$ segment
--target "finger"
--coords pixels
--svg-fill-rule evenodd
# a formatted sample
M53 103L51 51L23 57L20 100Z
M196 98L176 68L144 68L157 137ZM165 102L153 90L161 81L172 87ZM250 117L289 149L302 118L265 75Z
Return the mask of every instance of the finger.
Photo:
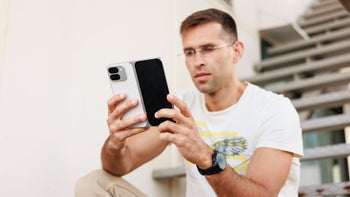
M119 132L111 133L110 137L109 138L109 145L110 147L115 149L119 149L123 147L123 144L128 138L138 134L146 131L149 129L145 127L143 128L139 127L141 128L135 128L127 130L126 130Z
M160 134L166 133L173 134L180 134L177 136L186 136L186 130L187 132L188 130L189 129L184 127L186 126L179 124L175 123L171 121L163 121L158 127L158 131L159 129ZM175 141L170 141L176 143L178 143ZM183 135L184 133L185 135Z
M179 125L173 123L169 121L169 126L165 127L159 127L160 135L160 139L166 141L170 142L174 144L179 148L185 147L190 145L191 146L195 143L190 143L189 140L190 140L187 135L185 135L180 131L184 131L187 130L183 127Z
M160 139L165 140L171 142L175 144L177 144L176 142L176 138L175 133L176 131L181 130L178 125L170 121L165 121L159 125L158 128L158 129L160 133Z
M154 114L155 118L166 118L174 120L176 122L180 122L181 119L179 111L175 110L176 109L167 108L163 108L161 109Z
M134 107L138 105L139 101L136 99L129 99L131 100L126 100L126 101L116 105L116 106L113 111L108 115L112 117L112 118L121 119L122 116L129 110Z
M121 120L122 119L117 119L113 117L115 116L109 116L107 120L108 125L111 132L114 132L126 129L131 127L131 126L141 122L146 121L147 117L146 114L140 114L140 115L133 117Z
M165 118L172 119L175 123L187 125L187 127L192 128L190 129L194 128L191 126L193 121L193 119L191 113L188 113L186 114L186 109L185 111L183 110L185 113L183 115L181 111L175 109L167 108L163 108L156 112L155 117L158 118ZM188 115L186 117L185 114ZM187 106L184 107L187 108Z
M132 136L136 135L147 130L149 128L145 127L136 127L138 128L133 128L121 131L120 132L116 132L110 135L112 136L114 140L119 141L124 141L128 138Z
M113 112L117 104L126 98L126 95L123 93L119 94L117 94L113 96L109 99L107 103L108 107L108 112L109 114Z
M171 121L167 120L168 121L165 121L158 125L158 129L160 133L175 133L178 129L179 131L178 126L179 128L178 124L175 123Z
M161 133L160 134L160 139L165 141L172 142L173 144L177 144L175 142L175 135L173 133L167 132L163 132Z
M167 96L167 100L179 109L182 114L187 117L191 117L192 116L190 111L186 104L182 100L171 94L168 94Z

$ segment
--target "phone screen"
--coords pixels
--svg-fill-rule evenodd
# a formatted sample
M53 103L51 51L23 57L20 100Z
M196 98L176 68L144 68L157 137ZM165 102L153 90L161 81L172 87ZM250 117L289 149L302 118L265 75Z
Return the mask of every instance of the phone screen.
M162 118L160 119L155 118L154 115L156 112L162 108L172 108L172 104L167 101L166 97L169 92L161 60L157 59L151 59L145 60L135 62L135 67L136 73L139 83L140 89L142 96L149 123L153 126L157 126L162 122L169 119Z

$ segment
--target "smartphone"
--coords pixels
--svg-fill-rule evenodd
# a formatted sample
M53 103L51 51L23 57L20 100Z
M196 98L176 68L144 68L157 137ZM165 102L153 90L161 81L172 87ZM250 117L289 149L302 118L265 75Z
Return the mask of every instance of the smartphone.
M163 118L158 119L153 116L157 111L163 108L173 108L172 104L167 101L166 97L169 92L162 61L158 58L152 58L154 59L149 59L116 63L111 64L107 66L108 75L113 94L122 93L126 93L127 99L135 98L139 100L139 104L125 113L123 119L140 115L141 114L146 113L147 117L146 121L134 125L131 127L142 127L157 126L164 121L171 119Z

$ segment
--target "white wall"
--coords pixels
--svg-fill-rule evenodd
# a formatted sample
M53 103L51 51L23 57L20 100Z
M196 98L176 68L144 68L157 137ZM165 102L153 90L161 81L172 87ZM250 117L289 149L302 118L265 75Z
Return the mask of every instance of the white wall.
M0 0L0 74L1 72L2 63L3 57L4 45L4 41L6 33L7 19L8 1L9 0ZM0 82L1 84L1 80Z
M5 21L7 25L4 45L4 50L0 60L3 64L0 68L0 196L54 197L73 196L74 183L79 177L100 166L100 149L109 132L106 125L107 109L106 103L111 94L105 70L106 65L113 62L149 57L162 57L171 89L193 88L184 65L176 56L181 50L181 43L178 32L179 23L189 14L197 10L209 7L216 7L229 11L228 7L223 4L221 0L180 0L176 1L152 0L147 1L95 0L10 0L8 6L8 13ZM246 43L246 53L238 69L242 76L254 75L250 66L259 59L259 39L256 32L259 22L257 1L236 0L234 12L239 28L240 39ZM171 196L171 181L154 181L151 177L152 169L173 166L182 162L174 147L170 147L158 158L125 177L151 196L160 197ZM0 0L6 4L8 0Z
M172 49L169 30L171 26L167 19L170 18L170 1L159 0L131 2L108 0L104 1L60 0L55 1L35 0L31 1L21 0L11 0L9 4L7 33L1 77L0 124L0 196L58 196L73 196L73 186L78 177L100 166L99 154L102 144L108 133L106 125L106 103L111 94L105 71L106 65L112 62L138 58L159 56L164 57L167 67L169 67L168 57ZM144 184L152 196L167 196L167 191L162 189L157 182L152 182L150 169L145 176L138 176L138 182L152 184ZM145 166L144 170L167 164L169 155L161 158L151 166Z
M256 0L257 3L259 19L258 24L259 29L263 29L277 26L284 25L290 23L295 23L297 18L301 15L307 12L307 8L311 3L317 0L286 0L282 1L274 0Z

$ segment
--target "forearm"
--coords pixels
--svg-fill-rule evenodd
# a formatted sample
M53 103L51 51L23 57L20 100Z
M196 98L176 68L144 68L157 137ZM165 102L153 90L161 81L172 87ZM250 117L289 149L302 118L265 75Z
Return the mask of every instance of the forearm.
M161 153L166 147L168 143L167 141L161 141L159 138L159 133L157 129L153 128L146 130L144 127L145 132L133 136L124 141L117 140L112 143L111 136L106 140L103 146L101 153L101 160L103 169L115 175L119 176L123 176L137 168L143 164L151 160Z
M232 197L230 196L249 197L270 197L277 196L277 194L274 194L262 185L244 176L240 175L234 171L231 167L227 166L225 170L218 174L206 176L206 178L214 190L218 197Z
M109 140L111 138L107 138L105 142L101 151L101 156L102 168L110 173L118 176L122 176L126 174L131 171L129 162L127 162L127 157L128 154L127 147L124 146L121 150L114 149L110 147Z

